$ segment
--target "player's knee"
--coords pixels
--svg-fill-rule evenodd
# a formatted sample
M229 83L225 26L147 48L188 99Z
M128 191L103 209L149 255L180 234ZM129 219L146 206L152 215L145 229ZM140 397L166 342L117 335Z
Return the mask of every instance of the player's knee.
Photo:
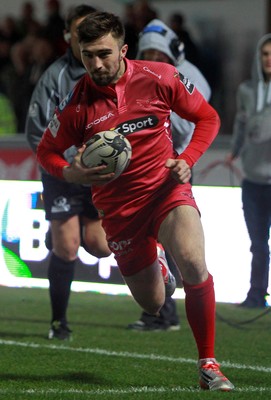
M195 284L199 284L206 280L208 275L207 271L207 267L205 261L203 260L190 260L183 264L183 268L182 268L181 272L183 279L186 283Z
M95 249L92 254L96 257L98 258L102 258L107 257L111 255L111 251L108 249Z
M95 257L100 258L107 257L111 255L111 252L109 248L105 247L106 248L96 248L92 250L91 255L92 253Z
M144 307L145 311L149 314L154 315L158 315L160 310L162 307L164 303L165 302L155 302L157 303L148 304Z
M140 299L137 299L142 308L148 313L152 315L156 315L160 310L164 304L165 300L164 294L160 292L155 292L157 293L153 293L153 295L146 296L141 296Z
M54 246L54 253L59 257L65 261L71 261L76 260L79 247L79 242L75 241L67 243L63 243L61 244L59 243Z

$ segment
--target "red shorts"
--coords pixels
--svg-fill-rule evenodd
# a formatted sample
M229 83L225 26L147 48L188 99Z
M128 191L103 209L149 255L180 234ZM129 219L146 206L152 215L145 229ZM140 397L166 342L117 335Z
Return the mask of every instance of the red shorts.
M174 208L181 205L189 205L198 209L192 193L190 182L182 185L178 184L159 192L155 199L148 203L138 212L126 218L104 218L103 224L106 234L108 243L111 250L114 254L122 275L126 276L130 276L151 265L157 257L157 252L156 245L159 228L162 222L169 212Z

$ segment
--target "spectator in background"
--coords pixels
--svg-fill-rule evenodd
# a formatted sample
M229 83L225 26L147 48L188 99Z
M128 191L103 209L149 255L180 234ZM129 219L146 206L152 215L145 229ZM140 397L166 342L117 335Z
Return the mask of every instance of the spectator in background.
M21 40L21 36L17 28L16 21L14 17L8 15L3 18L0 23L0 84L2 88L2 91L8 95L7 89L7 85L9 84L7 77L7 72L13 67L13 63L11 57L11 50L14 45Z
M180 13L173 13L169 19L169 26L176 34L181 42L184 43L185 49L186 59L195 65L199 68L201 68L201 58L199 49L185 25L185 16Z
M46 35L39 35L34 40L31 52L29 78L30 89L32 93L39 79L43 73L56 58L55 50L51 42Z
M61 2L58 0L45 0L46 2L47 17L45 22L44 29L45 33L48 38L52 43L54 45L57 56L60 56L64 54L67 48L67 44L63 37L63 32L65 29L65 21L61 14Z
M139 23L143 24L147 19L148 23L150 19L151 20L157 17L157 11L151 6L149 1L147 0L135 0L134 3L134 8L137 15L141 17L142 21Z
M17 133L24 133L27 111L32 93L37 82L41 75L56 58L55 50L50 40L43 34L36 35L28 34L24 39L16 43L12 48L11 52L12 68L9 70L8 89L7 93L13 105L17 120Z
M150 3L146 0L135 0L135 1L128 3L124 6L124 10L123 21L125 29L125 40L128 45L127 58L132 59L136 57L137 52L138 40L138 36L142 29L153 19L158 17L157 11L151 7Z
M5 90L11 102L16 116L17 124L17 133L22 133L24 130L25 117L30 98L29 85L29 76L28 71L30 63L30 55L33 37L22 40L24 41L19 41L12 46L10 54L11 59L11 63L5 71Z
M2 90L9 98L11 102L18 101L18 90L22 90L16 86L15 81L17 82L18 75L21 76L27 66L30 55L30 43L39 32L41 28L41 24L35 23L35 29L26 28L22 29L20 17L17 21L14 17L7 16L2 20L0 27L0 85L2 86ZM24 4L30 4L29 2Z
M47 235L46 245L51 252L48 270L49 290L51 305L51 318L48 339L56 338L63 340L70 338L71 332L68 322L67 313L71 284L73 280L78 251L81 241L86 250L98 258L109 256L111 253L105 240L105 236L96 210L92 204L90 187L68 183L49 175L42 169L41 176L43 187L43 198L46 215L46 219L50 221L50 229ZM80 5L71 9L67 16L64 34L69 47L64 55L53 63L45 72L34 89L28 113L25 130L30 147L35 152L45 130L55 110L62 100L73 88L75 84L86 72L82 64L77 34L77 26L86 16L96 10L92 7L87 5ZM66 155L70 160L75 152L72 148Z
M208 102L211 95L211 90L206 80L198 68L188 61L185 57L185 46L178 38L176 34L165 24L160 20L154 18L143 30L139 37L137 58L153 61L168 63L176 66L178 70L192 82L196 85L196 86ZM129 329L145 331L168 330L176 330L180 328L176 307L176 302L171 297L167 297L164 305L161 309L158 318L143 311L139 320L129 325ZM171 116L173 143L176 150L180 155L190 142L194 129L194 124L179 117L176 113L172 113ZM173 272L176 268L167 253L169 264Z
M221 65L221 50L222 46L216 35L213 41L204 35L202 35L200 45L195 41L186 26L186 17L181 13L171 13L169 20L169 26L176 34L181 42L184 43L185 49L185 58L200 69L211 88L214 95L221 89L221 83L222 79L221 75L223 69ZM215 97L213 96L212 100L215 101Z
M42 25L35 17L35 10L34 6L32 2L24 2L21 7L21 12L20 16L17 21L17 29L21 37L22 38L28 35L29 34L36 34L41 30L42 26Z
M271 222L271 34L267 34L260 39L257 45L256 52L251 71L251 79L240 84L237 93L237 110L234 123L231 153L226 157L229 164L240 155L245 176L242 185L242 197L244 217L251 242L250 248L252 255L250 283L250 288L244 301L240 306L248 308L262 308L267 306L266 299L269 282L270 252L269 241Z
M14 44L21 39L20 33L18 32L16 20L15 18L9 15L5 16L1 22L0 27L0 37L4 38L12 45Z
M124 10L123 21L125 29L125 40L128 45L127 58L132 59L136 57L137 52L138 36L139 32L137 24L137 17L134 9L134 5L133 3L129 3L124 5Z
M147 0L135 0L133 3L134 12L135 18L135 22L137 27L137 31L139 32L152 20L156 18L158 18L158 14L156 10L151 6L149 1Z

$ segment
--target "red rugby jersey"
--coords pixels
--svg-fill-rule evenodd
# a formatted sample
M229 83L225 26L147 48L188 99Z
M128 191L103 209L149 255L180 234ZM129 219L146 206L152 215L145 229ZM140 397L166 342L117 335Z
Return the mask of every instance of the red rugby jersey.
M167 158L176 158L176 154L173 149L170 128L170 114L172 109L182 117L195 123L195 130L191 142L182 154L177 157L182 158L192 167L209 146L219 131L219 118L216 112L204 99L194 86L172 66L165 63L125 59L126 65L126 71L116 84L103 87L96 86L87 74L82 77L73 90L61 103L44 134L37 151L38 160L49 173L58 177L63 177L63 167L68 164L62 156L63 152L72 145L79 147L97 132L114 129L128 137L132 147L132 157L129 167L115 180L101 187L93 186L92 191L93 200L96 208L113 217L117 215L128 216L134 213L148 202L154 196L159 196L159 190L166 182L171 180L170 171L164 167Z

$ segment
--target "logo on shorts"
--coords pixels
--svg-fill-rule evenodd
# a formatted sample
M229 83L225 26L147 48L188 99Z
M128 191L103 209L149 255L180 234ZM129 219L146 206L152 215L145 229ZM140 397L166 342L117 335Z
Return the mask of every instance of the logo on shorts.
M118 242L113 241L109 241L108 244L110 249L115 255L120 256L127 254L132 251L132 248L130 247L132 242L132 239L128 239L126 240L122 240Z
M66 212L70 211L71 207L67 200L68 199L62 196L60 196L54 200L54 204L51 209L52 214L53 213Z

